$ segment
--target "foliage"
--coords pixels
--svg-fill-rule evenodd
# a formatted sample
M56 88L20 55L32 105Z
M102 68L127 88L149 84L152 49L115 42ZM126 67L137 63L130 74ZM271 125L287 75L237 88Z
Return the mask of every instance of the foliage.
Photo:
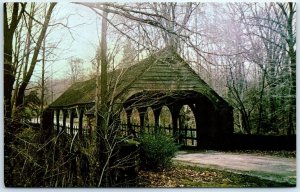
M140 139L141 145L141 157L140 155L141 161L141 168L146 169L154 170L158 170L168 168L170 167L172 157L174 157L178 147L170 136L159 134L153 135L145 134L143 135L142 135Z
M29 107L17 107L17 108L13 110L15 111L14 114L13 118L14 122L16 122L29 123L33 118L38 117L39 113L39 110L36 110Z
M25 121L30 121L33 117L37 117L39 115L40 111L39 112L40 108L41 100L38 95L37 91L32 91L27 95L25 96L24 101L24 110L20 110L22 111L22 116Z
M13 116L14 121L17 122L28 123L34 118L38 117L40 114L40 107L41 101L38 95L37 91L32 91L27 95L25 96L24 100L24 104L21 106L15 107L13 111L14 111Z
M38 179L41 170L43 166L38 160L38 155L36 152L39 148L37 141L40 136L38 132L33 129L34 128L28 127L30 128L25 128L16 134L14 138L14 142L9 145L12 151L12 158L10 158L10 165L6 164L4 169L9 169L11 175L10 180L6 180L9 178L5 178L5 182L6 186L15 186L13 187L21 186L25 187L27 186L31 186L34 182L40 180Z
M27 95L25 97L24 105L29 107L33 109L38 109L40 107L41 101L38 94L36 90L34 91L32 91Z
M59 187L82 186L91 185L93 181L86 179L90 178L87 175L89 160L85 154L78 150L83 145L76 141L72 142L72 138L68 137L63 134L56 136L52 135L45 141L41 140L41 133L37 127L30 127L23 124L24 128L20 130L17 134L13 136L13 143L5 143L6 147L11 150L11 155L5 166L5 170L7 173L5 179L5 185L8 187Z

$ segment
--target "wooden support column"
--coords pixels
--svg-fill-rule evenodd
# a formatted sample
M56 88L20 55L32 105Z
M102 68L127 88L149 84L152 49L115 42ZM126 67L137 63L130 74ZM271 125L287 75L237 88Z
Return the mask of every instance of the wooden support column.
M206 146L210 145L211 139L213 136L214 131L214 127L212 127L212 124L214 120L213 115L212 106L205 100L201 100L196 103L195 113L194 113L196 121L197 131L197 146L200 147Z
M50 124L49 128L50 127L51 127L51 131L49 133L53 133L52 130L53 131L55 119L55 111L53 110L51 110L51 118L50 116L51 120L50 121L52 122L49 122ZM45 124L46 123L42 124L45 125Z
M74 134L73 127L74 118L74 114L72 110L73 109L69 110L70 124L70 133L73 137Z
M57 135L59 132L59 127L60 129L59 120L60 111L58 108L56 111L56 119L57 131Z
M179 133L178 132L178 123L177 121L179 117L179 113L182 106L183 105L176 104L172 104L174 105L170 105L169 108L171 112L172 118L173 133L173 137L176 138L178 138L179 134L178 136Z
M139 108L138 111L139 111L140 119L140 130L142 135L145 131L144 128L145 127L144 122L145 118L145 114L147 110L147 108Z
M79 138L83 138L83 120L84 110L81 108L76 108L77 115L79 119L79 128L78 126L79 130L78 130L79 132Z
M193 110L196 122L196 133L197 147L201 146L201 138L203 134L203 130L202 130L203 128L200 121L202 120L200 119L204 117L201 117L200 105L201 104L197 103L195 105L194 111L192 107L192 111Z
M55 128L54 126L55 120L55 111L52 109L47 108L47 109L42 112L42 116L41 121L42 119L40 132L41 134L41 138L42 143L46 142L46 140L50 137L53 132Z
M174 112L174 114L172 111L172 119L173 131L173 135L175 139L179 133L178 132L178 120L177 122L179 115L179 114Z
M132 109L127 109L129 110L124 110L126 111L127 121L127 132L128 130L127 134L129 135L133 132L132 127L131 121Z
M65 110L62 111L63 117L63 123L62 130L66 130L66 125L67 111Z
M52 121L53 127L52 125L53 129L55 128L56 116L55 114L57 113L55 113L56 111L57 110L52 110Z
M153 110L154 114L155 122L155 133L160 133L158 132L159 126L159 118L162 107L155 107L155 110Z

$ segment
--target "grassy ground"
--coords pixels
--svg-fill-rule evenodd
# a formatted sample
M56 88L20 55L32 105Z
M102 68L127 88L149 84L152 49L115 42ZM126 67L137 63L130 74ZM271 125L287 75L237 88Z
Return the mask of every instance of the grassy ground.
M141 171L139 174L140 179L139 186L142 187L294 187L295 185L288 183L280 183L263 179L257 177L229 172L212 169L196 167L188 165L176 164L176 166L173 165L170 169L159 172L145 171Z

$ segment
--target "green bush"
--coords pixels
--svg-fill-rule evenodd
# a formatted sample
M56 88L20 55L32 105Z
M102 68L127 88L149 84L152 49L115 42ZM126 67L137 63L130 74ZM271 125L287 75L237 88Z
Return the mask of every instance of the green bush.
M161 134L157 135L150 135L146 134L142 136L141 135L140 142L141 152L140 156L141 162L141 169L159 170L167 168L171 165L171 159L174 157L178 147L175 143L173 138L172 137Z

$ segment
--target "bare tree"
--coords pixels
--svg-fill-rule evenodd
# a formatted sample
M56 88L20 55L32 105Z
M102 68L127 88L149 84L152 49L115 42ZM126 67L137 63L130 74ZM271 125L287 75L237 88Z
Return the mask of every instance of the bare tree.
M56 4L57 3L51 3L48 10L45 18L45 22L43 23L42 28L38 36L38 38L36 42L36 45L33 51L30 63L28 67L28 70L25 66L24 75L22 81L22 82L19 87L18 87L16 100L15 104L16 108L20 107L22 105L25 92L25 90L29 82L32 75L37 62L38 62L38 57L40 50L42 46L43 41L45 37L47 29L48 28L51 16L51 15Z
M123 57L121 61L120 62L121 66L124 67L128 67L132 65L133 63L134 65L135 60L137 60L138 55L139 55L137 51L133 46L130 40L127 39L126 43L123 48Z
M296 94L296 51L295 47L296 43L296 33L295 22L296 4L292 2L290 2L286 4L278 3L278 5L281 10L281 15L277 15L279 18L283 16L284 20L283 26L285 29L283 34L280 34L284 37L287 44L288 48L287 52L290 59L290 72L291 80L290 97L289 118L289 126L287 132L289 135L293 133L294 135L294 129L295 125L294 124L295 120Z
M80 58L76 58L72 57L68 62L70 71L69 69L68 75L70 76L71 82L72 83L76 82L82 79L83 75L84 68L83 67L83 60Z
M293 66L292 62L296 62L291 58L295 58L294 52L295 38L294 16L295 10L293 4L277 4L273 3L267 4L235 4L233 10L239 14L247 32L248 41L250 42L253 48L248 51L247 59L257 65L261 71L261 77L258 104L259 102L257 133L259 133L263 125L265 132L273 131L277 134L284 126L288 135L294 130L293 126L295 110L293 107L292 101L294 97L293 87ZM290 114L288 115L288 124L279 117L286 113ZM288 86L289 88L289 92L285 89L282 88ZM286 99L287 95L290 99L288 104ZM285 105L289 106L289 111L285 106ZM285 14L282 10L286 10ZM289 61L287 61L287 57L289 57Z
M13 40L15 32L24 12L26 7L26 3L14 3L12 6L12 11L9 10L9 4L5 2L4 7L4 37L5 35L4 42L4 83L5 81L4 87L4 91L5 109L4 114L6 119L11 117L11 112L12 108L11 105L11 101L13 86L15 79L13 71L15 70L14 67L15 67L13 63Z

